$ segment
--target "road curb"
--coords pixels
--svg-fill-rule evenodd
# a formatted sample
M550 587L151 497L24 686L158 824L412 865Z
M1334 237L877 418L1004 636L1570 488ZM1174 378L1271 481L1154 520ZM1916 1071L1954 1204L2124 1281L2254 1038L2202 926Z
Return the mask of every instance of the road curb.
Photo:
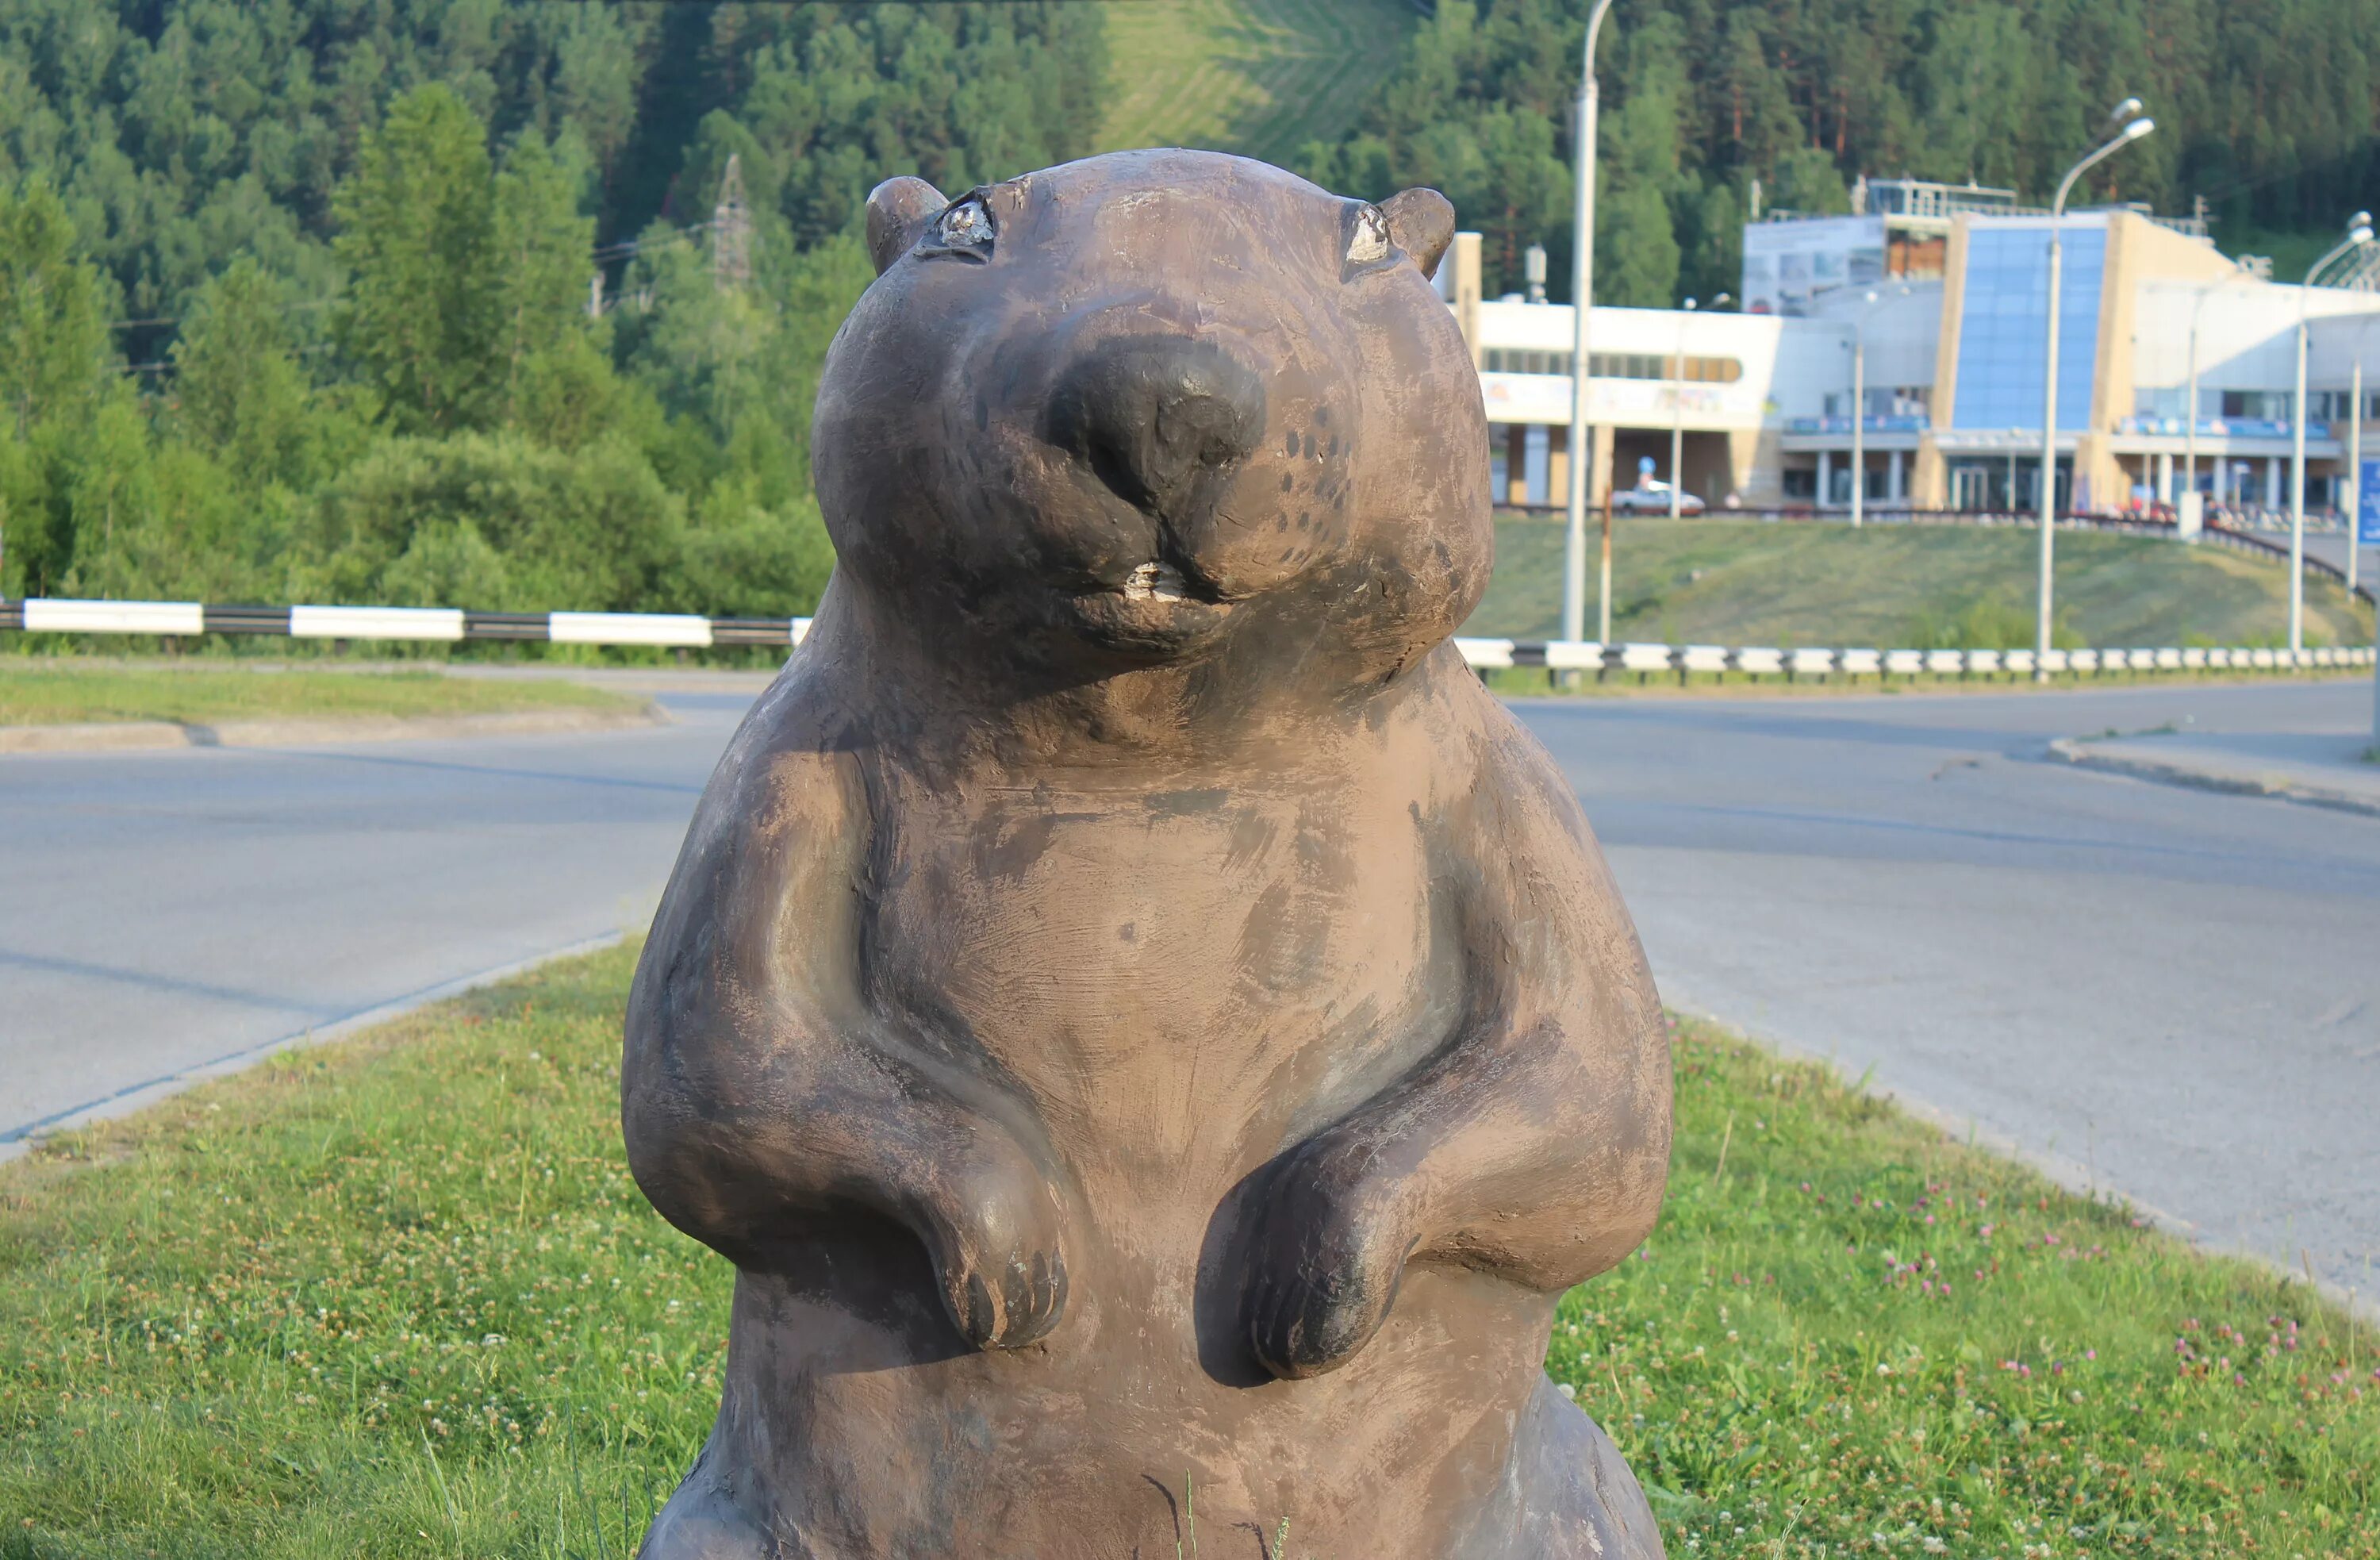
M2056 759L2070 765L2174 786L2228 794L2270 798L2380 817L2380 799L2305 783L2285 774L2246 775L2176 762L2094 751L2085 738L2058 738L2049 743L2048 752Z
M470 714L414 716L297 717L219 723L121 722L0 727L0 754L112 751L186 748L255 748L597 732L674 723L661 704L650 701L638 708L617 710L566 707Z
M539 969L546 966L613 947L638 933L624 930L591 936L556 948L439 982L326 1021L138 1082L0 1134L0 1165L32 1152L49 1138L133 1115L204 1082L246 1071L284 1052L352 1039L429 1007Z
M1888 1104L1942 1135L1945 1141L1961 1144L2028 1167L2070 1194L2104 1205L2124 1209L2197 1252L2238 1259L2265 1269L2282 1284L2304 1283L2334 1305L2370 1324L2380 1325L2380 1296L2367 1295L2301 1269L2243 1242L2222 1239L2196 1223L2142 1199L2101 1176L2093 1165L1983 1126L1973 1113L1955 1112L1896 1085L1876 1083L1870 1073L1855 1077L1839 1055L1819 1052L1718 1014L1697 1003L1668 997L1663 1004L1672 1011L1701 1020L1779 1057L1821 1066L1847 1089Z

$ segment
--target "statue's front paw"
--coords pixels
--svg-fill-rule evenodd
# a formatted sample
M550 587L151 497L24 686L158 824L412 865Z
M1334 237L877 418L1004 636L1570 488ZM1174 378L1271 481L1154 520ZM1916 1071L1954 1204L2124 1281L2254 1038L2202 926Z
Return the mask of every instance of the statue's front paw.
M1278 1378L1308 1378L1338 1368L1372 1337L1388 1315L1414 1243L1402 1187L1380 1180L1370 1156L1311 1144L1281 1168L1258 1228L1247 1310L1248 1338L1258 1363Z
M1058 1203L1047 1182L1020 1152L1012 1163L979 1164L953 1171L930 1199L923 1224L947 1309L957 1329L978 1348L1014 1348L1048 1335L1062 1317L1068 1288Z

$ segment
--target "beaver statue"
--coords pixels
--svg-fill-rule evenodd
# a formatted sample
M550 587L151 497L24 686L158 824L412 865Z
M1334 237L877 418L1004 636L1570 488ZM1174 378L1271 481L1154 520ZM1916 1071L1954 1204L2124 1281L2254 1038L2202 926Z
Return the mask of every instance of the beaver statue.
M807 639L743 724L704 794L638 969L626 1024L623 1126L635 1177L666 1219L737 1266L722 1404L707 1446L644 1542L649 1560L1172 1556L1191 1526L1210 1553L1256 1554L1277 1541L1328 1560L1640 1560L1662 1552L1644 1495L1609 1442L1542 1369L1558 1296L1634 1249L1663 1197L1671 1129L1667 1028L1635 932L1569 786L1449 641L1490 574L1488 442L1477 375L1453 318L1426 280L1452 237L1451 206L1426 189L1369 205L1244 158L1172 150L1101 155L946 198L915 177L875 189L866 228L878 274L829 351L815 413L815 485L839 562Z

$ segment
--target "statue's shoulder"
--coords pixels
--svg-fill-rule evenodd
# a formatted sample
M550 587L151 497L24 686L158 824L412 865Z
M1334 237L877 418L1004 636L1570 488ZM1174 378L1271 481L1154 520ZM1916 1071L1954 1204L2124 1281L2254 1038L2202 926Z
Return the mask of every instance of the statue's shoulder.
M879 718L867 710L852 682L832 661L807 664L797 656L746 714L706 789L698 812L700 820L750 840L770 838L790 829L845 834L867 807L866 761L877 745Z

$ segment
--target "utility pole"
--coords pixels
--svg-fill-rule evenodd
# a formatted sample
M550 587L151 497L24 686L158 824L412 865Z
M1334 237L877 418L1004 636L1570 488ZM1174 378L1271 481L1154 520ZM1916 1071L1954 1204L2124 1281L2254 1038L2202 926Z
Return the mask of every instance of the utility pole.
M714 282L722 289L741 290L751 281L752 226L740 170L740 154L731 153L723 172L712 220Z
M1582 80L1575 105L1574 248L1572 301L1574 323L1569 442L1562 632L1565 640L1577 642L1584 635L1585 505L1591 450L1587 414L1590 377L1589 328L1591 312L1595 189L1599 96L1594 64L1599 30L1612 0L1597 0L1588 20L1583 50ZM1597 640L1607 643L1609 636L1609 528Z

